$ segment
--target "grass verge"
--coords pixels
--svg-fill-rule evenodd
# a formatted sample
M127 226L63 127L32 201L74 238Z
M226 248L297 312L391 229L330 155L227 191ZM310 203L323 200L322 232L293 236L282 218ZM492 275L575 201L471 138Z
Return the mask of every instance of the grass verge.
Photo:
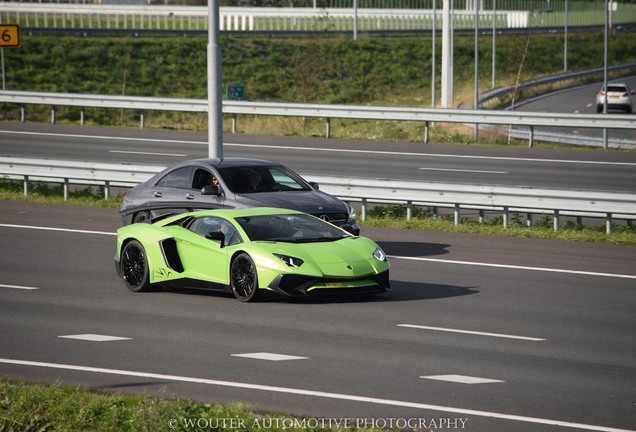
M196 431L213 430L218 432L231 431L287 431L326 432L332 430L327 419L299 418L271 413L258 413L248 404L236 402L227 405L200 403L190 399L184 400L172 395L159 394L155 396L115 394L89 391L80 387L72 386L62 387L58 382L48 386L4 380L0 381L0 432L29 432L52 431L79 432L90 431L94 432L119 431L143 432L170 431ZM347 419L352 427L343 430L355 431L372 430L355 427L356 421L352 419Z
M577 224L571 221L565 222L558 231L554 231L552 217L544 214L530 227L523 223L519 214L512 214L509 228L503 228L503 222L500 216L481 222L462 217L459 225L454 225L454 218L446 216L433 217L432 209L415 207L413 217L410 221L406 219L406 205L390 205L388 206L378 206L369 211L366 221L359 221L361 226L366 226L446 232L451 232L529 238L628 245L636 245L636 226L613 224L611 233L607 235L605 226L590 227ZM120 209L122 202L121 196L104 199L103 188L88 187L70 192L68 201L64 201L62 186L52 186L46 183L31 183L29 196L24 195L22 182L15 180L2 180L0 184L0 200L6 200L112 208Z

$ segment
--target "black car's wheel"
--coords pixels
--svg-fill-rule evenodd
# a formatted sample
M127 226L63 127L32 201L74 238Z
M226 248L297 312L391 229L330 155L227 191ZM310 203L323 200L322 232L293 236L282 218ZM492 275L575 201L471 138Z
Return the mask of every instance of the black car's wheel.
M140 223L150 219L150 213L147 211L143 211L136 213L133 218L132 223Z
M144 247L137 240L132 240L125 245L122 251L120 261L121 272L125 284L131 291L138 292L150 290L148 263Z
M230 273L230 282L232 291L236 298L244 302L247 302L256 300L258 296L258 279L255 265L249 254L243 253L236 257L232 263Z

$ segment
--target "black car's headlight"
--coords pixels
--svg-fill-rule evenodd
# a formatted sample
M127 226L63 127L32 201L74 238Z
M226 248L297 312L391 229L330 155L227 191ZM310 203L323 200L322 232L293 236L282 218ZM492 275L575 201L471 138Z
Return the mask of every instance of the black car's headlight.
M386 262L387 261L387 257L386 255L380 247L379 247L374 251L373 256L373 257L382 262Z
M351 224L352 223L356 222L356 214L355 210L350 204L346 203L345 203L348 213L348 218L347 223Z
M275 256L281 260L286 264L291 267L300 267L303 263L304 262L302 259L290 256L279 254L274 254Z

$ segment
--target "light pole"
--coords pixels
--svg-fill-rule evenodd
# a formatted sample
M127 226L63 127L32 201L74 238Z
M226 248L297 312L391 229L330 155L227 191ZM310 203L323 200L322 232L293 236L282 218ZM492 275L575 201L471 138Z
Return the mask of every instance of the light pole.
M208 80L208 154L210 158L223 158L223 124L222 101L222 59L220 42L219 15L219 0L208 0L208 33L207 58Z

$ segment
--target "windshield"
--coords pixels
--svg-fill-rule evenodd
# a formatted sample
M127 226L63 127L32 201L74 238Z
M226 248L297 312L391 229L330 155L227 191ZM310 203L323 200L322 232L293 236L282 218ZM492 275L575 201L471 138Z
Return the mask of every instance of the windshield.
M256 166L254 167L241 167L223 168L219 170L222 177L229 189L235 193L248 193L310 190L310 187L300 178L292 172L281 166Z
M306 214L283 214L281 215L268 215L236 218L236 220L243 229L251 241L270 241L299 243L318 242L326 242L335 241L352 235L340 229L329 223Z

